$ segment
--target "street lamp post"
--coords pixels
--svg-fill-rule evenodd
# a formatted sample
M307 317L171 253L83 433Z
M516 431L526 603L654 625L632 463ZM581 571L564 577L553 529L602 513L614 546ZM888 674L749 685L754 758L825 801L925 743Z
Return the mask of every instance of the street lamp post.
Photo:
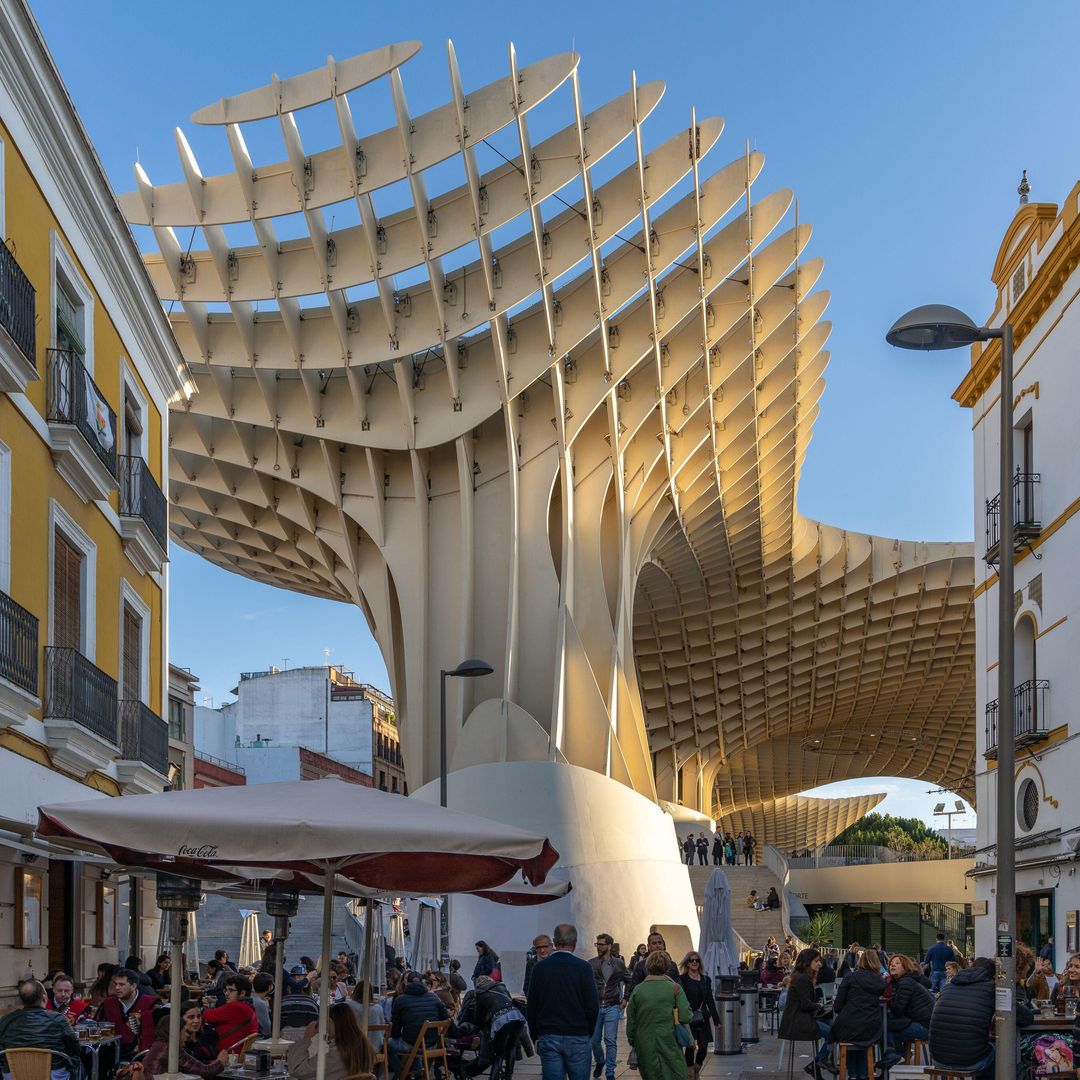
M964 814L966 810L963 802L959 800L955 800L955 810L945 810L945 803L943 802L936 805L933 813L935 817L944 816L947 818L948 839L947 838L948 850L948 860L952 858L952 817Z
M1015 817L1014 648L1013 595L1014 588L1013 507L1010 488L1013 467L1012 420L1013 378L1013 330L1008 322L998 328L978 327L972 319L956 308L943 305L928 305L914 309L896 321L885 337L890 344L903 348L933 351L968 346L977 341L1000 340L1000 534L998 578L998 655L997 860L995 909L997 952L1001 982L996 999L996 1080L1015 1080L1016 1020L1014 1001L1016 986L1014 947L1015 913Z
M454 670L440 670L440 806L447 807L447 779L448 771L447 748L446 687L447 677L471 678L493 674L493 667L483 660L472 659L461 662Z

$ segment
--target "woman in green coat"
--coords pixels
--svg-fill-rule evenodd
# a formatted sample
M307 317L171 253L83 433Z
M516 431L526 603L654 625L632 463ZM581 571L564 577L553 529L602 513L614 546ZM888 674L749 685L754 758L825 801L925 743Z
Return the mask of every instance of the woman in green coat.
M649 954L646 960L646 978L632 991L627 1008L627 1039L636 1052L638 1068L643 1080L687 1080L687 1070L683 1051L676 1041L673 1011L677 1007L679 1022L688 1024L693 1013L682 986L672 982L666 974L672 961L665 951L657 951Z

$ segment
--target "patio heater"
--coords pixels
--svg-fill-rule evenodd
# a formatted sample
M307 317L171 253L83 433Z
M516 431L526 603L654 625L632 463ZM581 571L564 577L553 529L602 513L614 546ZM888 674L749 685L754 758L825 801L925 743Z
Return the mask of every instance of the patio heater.
M158 1080L177 1080L188 1075L179 1072L179 1048L181 1015L183 951L188 931L188 916L200 907L202 900L202 882L198 879L158 872L156 876L156 904L167 917L170 946L170 1000L168 1073Z
M265 908L267 915L274 917L273 941L275 948L274 992L271 1039L261 1040L254 1044L255 1049L268 1051L273 1055L281 1056L286 1052L292 1041L280 1039L281 1006L283 983L283 973L285 960L284 945L289 933L289 920L297 915L299 906L299 893L297 889L278 885L271 885L265 891Z

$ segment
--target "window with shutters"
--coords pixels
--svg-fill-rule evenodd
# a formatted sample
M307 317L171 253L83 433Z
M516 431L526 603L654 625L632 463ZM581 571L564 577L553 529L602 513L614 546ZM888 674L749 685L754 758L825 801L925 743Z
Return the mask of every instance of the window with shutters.
M122 677L121 700L142 700L142 617L125 602L123 608Z
M84 556L58 529L54 534L53 616L53 638L51 645L82 650L83 646L83 615L82 608Z
M1014 273L1012 279L1012 298L1014 305L1026 288L1026 265L1022 261Z
M94 298L74 260L54 229L51 234L52 272L52 293L51 334L53 348L75 352L92 376L94 372L93 328Z

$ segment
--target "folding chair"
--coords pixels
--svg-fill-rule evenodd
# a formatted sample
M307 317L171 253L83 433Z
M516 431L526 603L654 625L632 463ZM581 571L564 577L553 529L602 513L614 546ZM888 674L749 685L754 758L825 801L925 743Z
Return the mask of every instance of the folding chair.
M389 1038L390 1024L369 1024L368 1030L369 1034L379 1032L384 1035L380 1049L376 1052L373 1064L373 1072L377 1077L381 1072L384 1076L388 1070L387 1051L387 1042Z
M424 1080L432 1080L431 1065L439 1062L445 1074L449 1074L449 1066L445 1044L445 1037L449 1024L448 1020L434 1022L429 1020L424 1022L416 1039L398 1074L399 1080L404 1080L410 1076L418 1054L421 1058ZM427 1046L427 1037L429 1033L436 1033L436 1044L432 1047Z

